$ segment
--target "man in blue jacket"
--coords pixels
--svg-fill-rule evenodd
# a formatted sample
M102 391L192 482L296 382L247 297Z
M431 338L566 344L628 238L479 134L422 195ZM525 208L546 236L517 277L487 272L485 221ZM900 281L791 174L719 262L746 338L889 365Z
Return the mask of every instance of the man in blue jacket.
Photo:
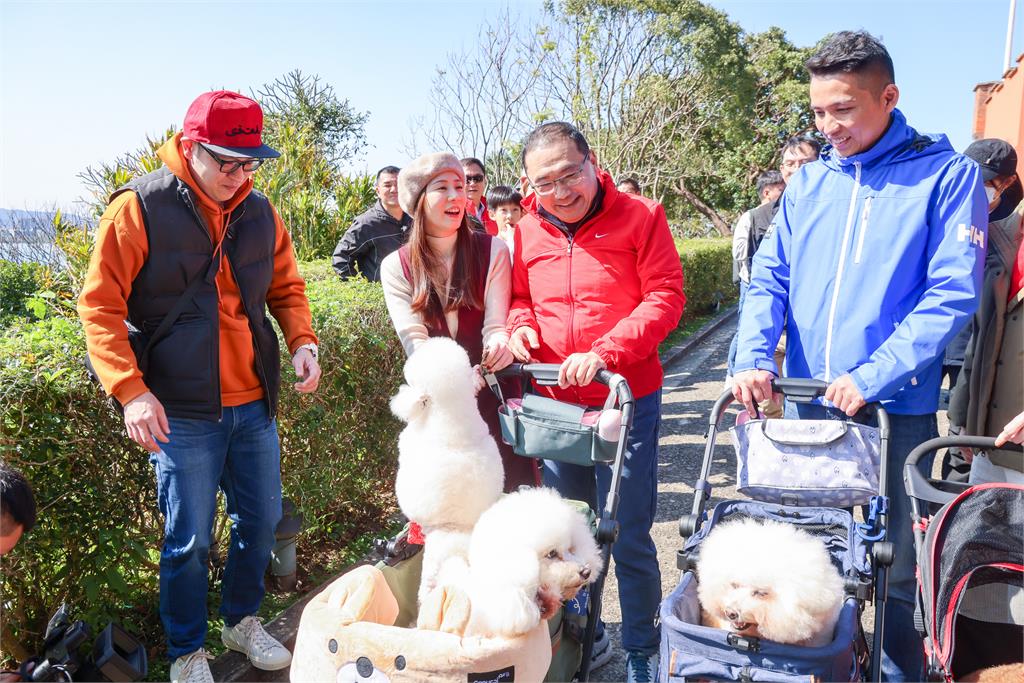
M805 64L810 74L810 100L817 127L829 143L818 161L806 165L790 180L772 226L753 260L751 281L740 322L734 393L752 415L755 403L771 396L770 382L779 373L772 356L784 324L787 334L786 376L821 379L829 384L823 404L787 404L787 416L808 419L855 414L866 402L881 401L890 414L892 431L889 453L889 535L897 553L890 574L882 659L883 680L923 680L922 646L912 622L915 597L914 553L908 502L901 485L903 464L912 447L937 435L936 419L943 350L975 310L986 246L986 200L979 170L973 162L955 153L945 136L925 136L912 129L896 106L899 95L889 54L875 38L864 32L841 32L831 35Z

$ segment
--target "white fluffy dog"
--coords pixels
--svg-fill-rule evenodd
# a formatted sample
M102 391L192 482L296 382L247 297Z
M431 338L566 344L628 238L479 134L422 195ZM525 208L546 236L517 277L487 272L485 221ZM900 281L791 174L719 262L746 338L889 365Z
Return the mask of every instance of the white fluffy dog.
M492 637L514 637L529 632L543 619L551 618L563 601L572 599L583 586L596 580L603 568L601 554L585 517L551 488L524 489L507 495L485 512L474 528L470 545L467 591L472 608L465 634Z
M843 581L823 543L795 526L769 521L762 523L751 518L717 525L701 544L697 566L698 592L704 625L782 643L806 646L820 646L830 643L844 598Z
M450 558L454 561L466 558L471 530L482 513L501 496L504 482L503 468L497 446L478 410L474 388L475 374L465 350L452 339L438 337L424 341L408 359L404 368L406 383L391 400L391 410L408 424L399 436L399 465L395 488L399 506L407 518L421 525L425 538L422 579L419 594L421 603L435 584L440 565Z

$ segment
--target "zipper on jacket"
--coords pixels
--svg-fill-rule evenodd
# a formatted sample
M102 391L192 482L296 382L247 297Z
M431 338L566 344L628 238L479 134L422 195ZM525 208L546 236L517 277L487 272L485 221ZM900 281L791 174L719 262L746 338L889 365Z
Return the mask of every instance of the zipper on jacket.
M566 252L568 260L566 288L569 310L567 329L567 335L566 350L572 353L573 346L573 323L575 306L572 289L572 250L574 242L573 236L568 236L568 243ZM579 399L579 387L574 387L577 400Z
M840 287L850 240L850 233L855 217L856 202L860 186L861 168L861 162L854 162L855 174L853 190L851 196L850 205L839 258L828 318L827 332L825 346L825 381L829 383L833 380L832 376L830 359L834 324Z
M218 403L218 416L217 423L221 422L223 418L223 404L221 395L220 374L219 343L219 321L218 319L216 332L215 347L217 358L217 371L215 374L215 389L216 399ZM190 191L184 189L183 196L185 201L197 223L207 237L210 242L211 248L214 248L213 239L206 224L195 207ZM219 315L219 293L218 295L218 317Z
M865 204L861 216L860 233L858 239L858 244L854 261L855 264L860 264L865 236L869 223L869 218L872 200L872 196L868 196L865 200Z
M264 364L256 330L254 328L254 321L247 306L245 297L241 290L241 286L239 283L239 297L244 311L246 315L247 321L252 337L257 362L260 372L270 419L273 420L276 418L276 410L270 390L268 375ZM230 258L226 252L224 256L227 262L233 278L238 282L232 262Z

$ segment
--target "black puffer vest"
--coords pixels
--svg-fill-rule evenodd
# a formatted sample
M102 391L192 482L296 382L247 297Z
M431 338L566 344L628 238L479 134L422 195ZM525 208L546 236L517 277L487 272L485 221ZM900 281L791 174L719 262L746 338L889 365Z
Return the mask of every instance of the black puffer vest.
M169 332L151 345L143 379L171 417L219 420L222 411L219 358L219 306L215 277L219 264L215 263L206 272L215 247L197 204L197 199L189 186L165 167L136 179L111 195L134 190L140 201L148 242L148 258L134 280L127 304L134 348L138 354L165 315L171 311L194 277L205 277L193 299L176 320ZM266 300L274 269L275 223L269 200L253 190L230 216L222 251L237 283L255 347L256 372L263 387L270 414L275 415L280 382L279 342L267 315Z

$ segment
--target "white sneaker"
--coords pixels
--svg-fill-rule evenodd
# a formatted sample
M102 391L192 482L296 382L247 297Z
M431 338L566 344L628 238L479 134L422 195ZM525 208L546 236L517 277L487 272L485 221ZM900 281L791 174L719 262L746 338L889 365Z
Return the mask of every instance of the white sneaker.
M256 616L246 616L234 627L225 626L222 630L222 641L227 648L246 654L254 667L263 670L278 670L286 667L290 664L292 657L291 653L279 642L267 633Z
M649 683L656 680L658 671L659 657L657 653L649 655L633 652L627 652L627 683Z
M208 661L214 658L201 648L193 652L178 658L171 664L170 679L171 683L215 683L209 667Z
M599 637L595 637L592 649L590 664L590 671L594 671L599 668L607 664L613 658L613 652L611 646L611 641L607 630L604 630Z

